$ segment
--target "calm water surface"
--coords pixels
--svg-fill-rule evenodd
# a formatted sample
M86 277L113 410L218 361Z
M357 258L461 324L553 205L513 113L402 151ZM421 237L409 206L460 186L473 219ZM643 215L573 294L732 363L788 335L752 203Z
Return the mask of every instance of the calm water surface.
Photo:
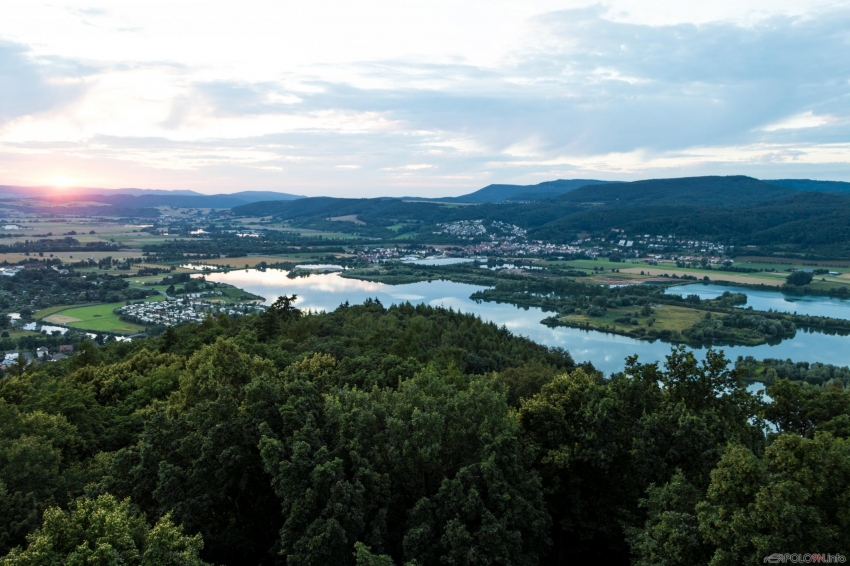
M489 302L477 303L469 298L471 294L486 287L443 281L424 282L392 286L386 284L343 278L338 274L316 274L289 280L286 271L269 269L265 271L242 270L206 275L207 280L231 284L266 298L269 305L280 295L297 293L296 306L303 310L330 311L347 301L351 304L361 303L368 298L378 298L385 306L406 302L440 306L478 315L484 320L505 326L515 334L527 337L539 343L568 350L576 361L590 361L599 369L607 373L622 370L626 356L637 354L642 362L661 361L672 346L661 341L649 342L612 334L568 328L548 328L539 322L550 315L537 308L519 308L512 305ZM753 347L736 346L722 348L733 361L738 355L760 358L790 358L796 361L821 362L842 365L850 364L850 337L798 331L796 337L775 346L765 345ZM695 350L699 356L705 350Z
M695 294L702 299L713 299L728 291L734 293L743 293L747 295L747 303L742 308L752 307L756 310L771 310L806 315L850 319L850 300L846 300L821 296L803 296L787 295L777 291L756 290L737 287L697 283L667 288L665 293L685 296Z

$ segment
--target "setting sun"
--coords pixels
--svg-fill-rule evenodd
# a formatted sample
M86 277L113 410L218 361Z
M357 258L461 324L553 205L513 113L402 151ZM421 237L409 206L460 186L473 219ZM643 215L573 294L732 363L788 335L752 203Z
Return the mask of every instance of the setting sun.
M77 180L73 178L67 176L61 175L57 175L51 177L47 179L47 184L53 187L58 188L66 188L71 186L75 184Z

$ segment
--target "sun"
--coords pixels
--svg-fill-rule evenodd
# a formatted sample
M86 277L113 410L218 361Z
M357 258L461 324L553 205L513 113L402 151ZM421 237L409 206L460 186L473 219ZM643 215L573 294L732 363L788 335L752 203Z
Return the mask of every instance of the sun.
M51 186L58 189L62 189L70 187L74 185L77 180L73 178L63 175L56 175L47 179L47 183Z

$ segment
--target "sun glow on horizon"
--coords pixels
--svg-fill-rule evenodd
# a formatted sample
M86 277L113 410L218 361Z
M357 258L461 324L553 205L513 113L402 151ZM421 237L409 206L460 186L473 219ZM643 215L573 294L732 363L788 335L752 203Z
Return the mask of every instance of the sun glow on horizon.
M70 187L74 185L78 182L78 179L63 175L56 175L49 177L46 181L47 184L57 189L65 189Z

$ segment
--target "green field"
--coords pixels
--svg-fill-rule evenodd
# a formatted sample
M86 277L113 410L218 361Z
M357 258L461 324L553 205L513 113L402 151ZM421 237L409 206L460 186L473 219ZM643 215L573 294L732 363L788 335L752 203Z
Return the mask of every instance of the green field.
M28 336L42 336L41 332L23 330L19 330L9 329L7 331L11 339L16 340L23 337Z
M681 332L691 327L705 317L705 312L697 309L666 305L662 305L654 308L651 317L634 316L641 310L637 307L608 309L605 317L590 317L584 314L574 313L561 318L562 321L577 324L586 324L594 328L602 328L607 327L623 332L630 332L640 327L649 327L650 318L654 318L653 329L659 331L667 330ZM639 320L639 325L634 325L615 322L615 318L631 315Z
M846 272L850 270L850 261L844 260L807 260L800 258L791 258L758 256L740 256L735 258L736 265L742 265L747 267L751 267L782 270L792 267L801 268L827 268L834 271Z
M95 332L107 332L121 334L133 334L144 331L144 327L140 325L121 321L118 316L113 313L114 309L124 306L125 302L112 303L69 308L53 314L60 314L64 320L63 324L72 327ZM147 302L161 300L161 296L147 298Z
M559 261L545 261L545 265L576 269L589 270L602 268L605 275L614 269L622 270L622 275L641 276L642 271L644 277L656 277L664 273L696 276L699 280L706 277L713 281L723 281L746 284L764 284L777 287L782 285L789 272L785 270L792 266L792 263L773 263L748 261L744 262L736 262L735 266L759 269L776 269L778 272L754 272L750 273L703 269L699 268L678 268L674 263L667 261L654 265L649 265L642 260L636 263L628 262L610 262L605 258L593 260L585 259ZM817 275L811 286L814 290L825 291L837 286L850 285L850 279L844 277ZM824 267L831 262L824 261L822 266L814 266L811 262L793 261L793 267L802 268ZM850 271L847 267L830 265L828 269L842 273Z
M597 259L581 259L557 261L535 261L535 264L539 264L558 267L585 270L602 269L606 271L610 271L614 269L623 269L637 266L637 263L623 262L611 262L606 258L601 258Z
M34 313L34 317L37 321L46 317L74 307L74 305L55 305L38 311Z

